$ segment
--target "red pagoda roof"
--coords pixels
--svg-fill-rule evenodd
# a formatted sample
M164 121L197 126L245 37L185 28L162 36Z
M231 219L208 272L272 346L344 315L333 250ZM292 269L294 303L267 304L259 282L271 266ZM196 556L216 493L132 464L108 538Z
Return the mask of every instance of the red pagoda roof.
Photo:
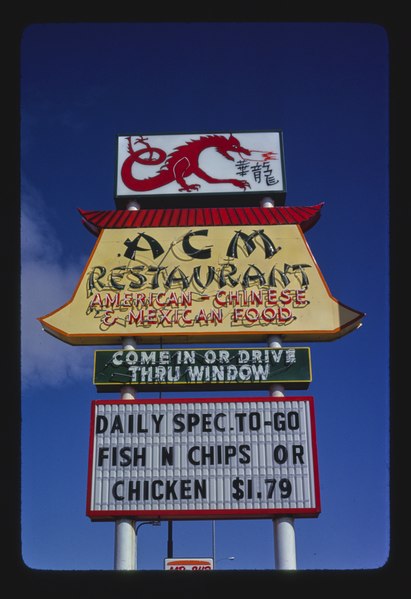
M201 226L248 225L273 225L296 224L300 225L303 231L310 229L320 217L320 212L323 202L314 206L304 207L289 207L281 206L269 208L255 207L200 208L120 210L110 210L100 211L79 209L83 223L93 234L98 235L101 229L139 228L160 227Z

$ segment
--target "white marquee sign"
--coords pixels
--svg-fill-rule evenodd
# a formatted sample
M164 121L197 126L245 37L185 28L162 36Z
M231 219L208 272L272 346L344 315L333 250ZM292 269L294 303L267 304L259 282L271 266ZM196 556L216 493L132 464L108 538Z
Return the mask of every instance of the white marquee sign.
M93 401L92 408L87 515L92 519L112 519L119 517L159 519L258 518L271 517L275 514L292 514L298 516L318 516L320 508L313 402L312 397L248 397L240 398Z

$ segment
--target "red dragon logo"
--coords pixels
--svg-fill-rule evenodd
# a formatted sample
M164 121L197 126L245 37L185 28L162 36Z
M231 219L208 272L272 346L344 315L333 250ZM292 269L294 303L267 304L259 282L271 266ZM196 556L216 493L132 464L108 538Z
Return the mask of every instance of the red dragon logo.
M121 176L124 183L129 189L138 192L143 192L153 190L175 181L180 185L179 191L191 192L200 189L200 184L187 184L185 179L194 174L208 183L229 183L243 190L250 187L249 182L238 179L218 179L211 176L199 167L199 154L209 148L213 148L228 160L233 161L234 159L229 152L251 156L251 151L241 146L237 138L231 134L228 138L221 135L206 135L187 142L183 145L176 147L168 156L164 150L151 147L144 136L137 137L135 145L140 144L145 146L137 150L132 149L131 136L127 137L129 155L124 162L121 169ZM134 163L145 165L156 165L164 163L153 177L142 179L136 179L131 172Z

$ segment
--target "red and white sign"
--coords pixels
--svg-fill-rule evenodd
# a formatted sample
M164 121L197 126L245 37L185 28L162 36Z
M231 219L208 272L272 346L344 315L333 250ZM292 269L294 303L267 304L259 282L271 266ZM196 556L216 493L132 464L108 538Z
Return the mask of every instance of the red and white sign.
M202 571L213 570L213 558L165 558L165 570L192 571Z
M120 198L134 196L158 196L170 195L179 196L190 194L191 201L196 194L226 194L242 192L266 194L285 193L285 180L282 135L280 131L258 132L157 135L130 135L118 137L116 194L118 208L123 207Z
M120 517L172 520L176 519L267 518L275 515L318 516L320 505L313 397L251 397L239 398L217 397L202 399L92 401L87 504L87 515L94 520L108 520Z

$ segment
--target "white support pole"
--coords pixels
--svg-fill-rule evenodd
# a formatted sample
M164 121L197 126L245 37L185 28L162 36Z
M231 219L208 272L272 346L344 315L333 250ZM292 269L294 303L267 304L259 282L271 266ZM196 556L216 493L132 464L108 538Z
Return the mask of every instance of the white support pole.
M296 546L295 539L294 518L290 517L279 517L273 519L274 537L275 566L277 570L296 570ZM284 386L280 384L272 384L270 388L271 395L277 397L284 397ZM282 348L280 336L273 335L268 337L268 345L272 348Z
M136 570L136 536L135 521L128 519L119 519L115 521L115 535L114 562L115 570ZM121 388L121 400L135 400L135 392L132 386L126 385ZM134 338L125 336L122 340L123 349L130 350L136 349L136 344ZM128 204L127 209L132 210L138 210L140 207L137 202L132 201Z
M274 538L275 560L275 565L277 570L296 570L296 546L295 539L294 518L290 517L282 517L273 519L274 527Z
M115 521L115 570L136 570L136 542L135 521L127 519L120 519ZM132 386L126 385L121 388L121 400L135 400L135 391ZM136 349L136 344L134 338L125 336L122 340L123 350L131 350Z
M136 570L136 538L134 521L126 519L120 519L115 521L115 570Z

